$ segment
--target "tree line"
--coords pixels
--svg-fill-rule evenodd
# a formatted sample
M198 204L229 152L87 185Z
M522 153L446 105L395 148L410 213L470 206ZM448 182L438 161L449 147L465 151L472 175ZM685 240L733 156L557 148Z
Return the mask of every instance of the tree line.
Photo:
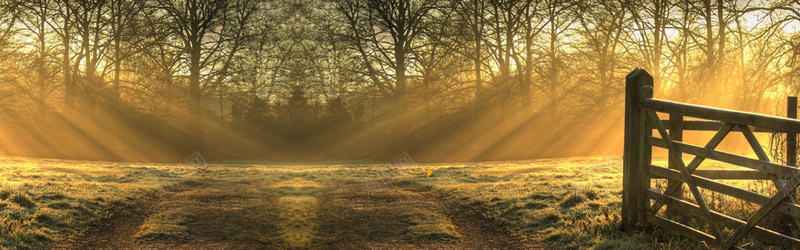
M654 75L657 95L668 99L772 113L775 100L800 93L800 0L761 1L706 0L592 1L558 0L297 0L285 1L263 0L11 0L0 3L0 104L5 134L15 134L15 143L28 145L19 149L5 148L7 155L33 150L35 155L62 155L71 150L56 142L78 140L104 154L121 158L132 149L115 145L134 144L126 133L151 138L141 142L176 149L180 152L234 150L244 140L282 152L322 144L335 144L342 148L415 148L425 152L424 143L445 144L458 142L466 134L517 149L516 142L505 137L541 138L574 133L576 123L597 122L619 112L625 74L639 66ZM535 147L523 147L519 153L497 155L501 158L530 157ZM487 146L462 159L472 159L492 148ZM380 146L368 138L389 138ZM48 154L33 149L47 147Z

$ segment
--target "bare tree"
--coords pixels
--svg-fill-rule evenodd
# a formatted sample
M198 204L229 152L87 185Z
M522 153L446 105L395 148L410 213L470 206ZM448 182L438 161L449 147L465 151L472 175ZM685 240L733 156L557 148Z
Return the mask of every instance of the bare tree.
M527 0L520 6L523 17L521 21L524 44L524 66L520 67L522 76L520 83L520 89L523 108L531 108L531 87L533 83L533 69L536 59L537 54L535 44L537 39L546 26L545 18L542 17L541 12L541 0Z
M487 25L490 32L486 41L489 53L488 53L494 60L499 71L499 76L495 77L495 84L506 86L497 86L503 89L509 89L510 85L514 78L511 67L515 48L514 39L518 33L522 14L517 12L516 6L519 1L489 1L489 17L487 17Z
M690 37L697 46L703 57L702 66L696 76L696 80L703 82L703 86L709 89L724 90L725 83L729 78L720 76L719 72L725 68L726 44L728 25L728 17L725 8L726 2L722 0L699 0L701 1L686 5L691 13L699 18L702 31L692 32ZM722 95L714 95L709 98L713 102L717 102Z
M393 69L395 76L395 96L402 97L406 94L407 82L407 71L409 56L413 54L413 47L415 40L419 38L421 30L426 18L430 15L431 10L435 8L438 0L407 0L393 1L369 0L367 6L369 7L370 21L373 27L379 29L378 34L384 34L388 33L391 39L388 41L379 37L375 37L373 41L374 47L383 49L390 47L392 53L381 52L388 63Z
M356 50L360 53L369 77L386 97L403 97L407 90L407 70L413 54L415 40L419 38L424 20L429 17L431 10L437 7L438 0L411 0L391 1L369 0L364 1L356 0L336 1L336 9L350 29L344 36L351 42ZM376 53L371 55L372 50Z
M697 17L693 15L690 9L692 5L688 2L683 2L676 6L679 12L675 17L670 20L670 26L677 30L677 34L668 41L668 46L669 54L668 59L673 69L670 71L672 76L671 79L676 87L673 87L676 99L680 100L693 101L701 91L698 88L703 86L697 81L692 81L692 70L696 68L692 57L697 46L692 40L692 36L696 29Z
M542 10L544 14L546 26L542 35L544 40L543 42L544 46L538 50L541 54L542 62L533 68L543 80L538 86L546 95L549 98L546 110L553 112L557 110L559 101L562 100L562 96L572 88L567 78L568 74L565 74L566 66L563 47L565 45L563 37L569 33L573 24L578 21L574 11L576 6L575 2L560 0L544 0Z
M579 5L579 12L582 18L579 18L580 29L577 31L583 39L578 48L584 56L586 61L591 62L590 66L584 67L589 69L584 76L583 84L589 84L586 99L593 100L590 106L590 110L600 113L608 110L610 105L623 100L621 97L622 87L617 79L621 78L626 73L618 71L618 67L622 61L625 54L623 40L626 31L625 27L629 25L630 18L626 9L619 2L609 1L588 1Z
M109 14L111 19L110 28L113 49L109 59L113 64L113 76L111 94L110 98L114 105L120 106L120 99L122 84L123 62L138 53L143 46L149 46L153 45L153 41L148 41L146 35L136 33L144 28L141 26L146 23L143 17L152 14L152 10L147 10L145 0L111 0L108 6L110 10Z
M7 112L19 108L16 99L20 96L24 96L24 92L14 86L17 80L13 73L15 70L14 62L19 55L19 43L14 39L18 36L19 29L17 26L20 21L21 15L19 5L12 1L7 1L0 3L0 27L0 84L0 106L2 106L2 110Z
M33 42L26 44L31 47L30 51L34 53L32 67L35 76L29 78L33 83L35 91L28 95L37 102L38 111L43 112L47 109L46 104L47 97L53 89L50 79L52 78L53 73L51 49L52 47L48 41L49 30L47 24L47 20L52 15L51 6L53 2L49 0L38 0L34 1L18 2L18 7L24 9L21 14L20 22L26 31L26 33L33 35L27 39Z
M668 39L666 31L669 24L670 14L674 5L668 0L653 0L649 1L630 1L624 2L625 9L632 15L632 21L630 30L633 34L628 42L636 52L640 53L641 61L635 61L634 63L642 66L650 71L654 78L654 85L658 88L663 88L667 85L661 83L661 79L665 76L666 72L662 67L664 60L665 47Z
M219 36L213 34L213 30L222 23L228 7L228 1L218 0L159 0L158 5L159 9L163 11L163 15L170 20L170 33L177 36L182 43L182 47L189 61L189 108L195 117L191 123L190 134L192 134L191 151L203 151L203 146L202 117L201 119L202 106L201 79L202 61L215 55L216 51L212 50L202 53L209 43L218 44Z
M73 65L76 73L82 67L82 73L78 82L82 85L85 98L87 102L87 108L98 108L98 106L106 103L108 96L108 89L105 85L105 70L102 63L106 60L106 54L112 41L105 31L112 21L108 16L110 10L106 6L107 2L104 0L82 0L70 5L76 9L72 9L74 26L76 30L76 34L79 38L79 49Z
M460 26L462 23L465 27L465 34L471 35L471 39L466 39L472 41L472 45L461 43L456 46L452 51L459 51L464 48L464 55L471 58L473 62L474 77L475 85L475 97L480 101L483 97L484 86L483 79L483 55L484 51L483 47L486 9L486 0L472 0L470 1L449 1L450 6L459 17L456 25Z

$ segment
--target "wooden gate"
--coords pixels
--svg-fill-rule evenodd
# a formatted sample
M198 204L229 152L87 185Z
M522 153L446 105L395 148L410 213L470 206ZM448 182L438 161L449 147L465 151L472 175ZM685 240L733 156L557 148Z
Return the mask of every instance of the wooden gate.
M795 165L796 153L796 133L800 133L800 120L660 100L653 98L653 78L644 69L636 69L626 77L625 128L622 222L623 230L653 225L677 232L707 244L716 249L738 248L737 244L746 236L766 241L790 249L800 249L800 239L764 228L758 225L769 213L783 213L792 217L796 229L800 224L800 208L793 194L800 184L800 169L789 165ZM699 188L708 190L754 204L761 207L745 221L711 209ZM753 132L788 133L787 166L772 162ZM748 141L758 159L716 150L721 141L732 131L740 132ZM716 181L733 179L740 180L766 180L775 185L776 194L771 197ZM712 139L704 146L681 143L683 130L716 131ZM750 170L704 170L698 169L706 158L743 167ZM653 146L668 149L668 168L651 165ZM676 213L695 216L704 223L702 229L693 227L675 220L666 215ZM667 189L663 191L651 187L651 179L668 179ZM693 195L692 200L682 198L684 186ZM687 164L683 160L682 154L694 155L693 159ZM788 112L796 118L797 104L794 98L794 108ZM658 113L669 114L669 120L660 120ZM683 120L684 116L704 119L699 121ZM665 206L666 212L660 212Z

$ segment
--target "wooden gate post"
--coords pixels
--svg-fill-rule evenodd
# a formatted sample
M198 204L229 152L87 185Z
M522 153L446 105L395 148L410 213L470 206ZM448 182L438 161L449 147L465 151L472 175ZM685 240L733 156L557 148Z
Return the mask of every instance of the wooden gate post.
M645 196L646 190L649 186L649 178L647 174L647 163L650 159L645 159L651 152L646 150L645 137L649 133L645 133L648 127L645 122L645 114L639 103L644 98L652 98L653 77L643 69L637 68L626 76L625 97L625 119L623 169L623 200L621 222L622 230L629 230L639 225L646 225L646 207L650 204ZM644 96L643 91L646 86L650 88L649 96Z

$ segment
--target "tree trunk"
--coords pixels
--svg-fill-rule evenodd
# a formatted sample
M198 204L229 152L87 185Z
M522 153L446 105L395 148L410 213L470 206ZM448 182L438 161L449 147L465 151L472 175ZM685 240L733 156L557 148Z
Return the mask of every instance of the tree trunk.
M725 20L723 6L724 8L724 1L719 0L717 1L718 33L717 38L718 46L716 55L715 60L713 78L714 85L712 85L713 91L719 90L721 91L726 84L725 83L728 79L728 77L719 77L721 72L725 68L723 57L724 59L726 36L727 23ZM722 97L724 93L719 95L714 95L717 101Z
M660 82L661 70L660 65L663 52L663 43L661 37L663 36L662 32L665 25L664 19L665 7L663 1L655 1L654 4L654 20L653 43L653 53L651 62L653 69L654 86L658 88L665 88Z
M42 5L42 15L40 18L38 38L39 42L39 56L37 64L37 74L38 88L39 92L38 101L39 111L43 113L45 109L46 83L47 74L46 69L46 39L45 35L46 19L46 13Z
M548 70L548 77L550 88L551 93L549 93L550 98L550 102L551 108L555 108L557 103L559 94L558 91L558 65L556 52L556 45L558 32L556 27L555 22L556 17L551 15L549 18L550 26L549 48L548 55L550 60L550 64Z
M395 45L395 62L396 84L396 97L400 98L404 98L406 91L406 71L405 58L406 52L404 48L405 44L405 39L400 37Z
M202 127L203 118L201 105L200 78L200 70L201 44L200 37L192 37L190 43L190 57L189 96L189 108L191 115L189 132L192 137L190 146L192 151L202 152L204 148L204 141Z
M74 101L74 96L75 88L74 83L72 79L70 63L70 33L69 20L71 16L70 9L69 5L65 6L66 14L64 18L64 31L62 39L63 45L63 78L65 89L64 103L65 109L67 113L71 113L73 111ZM64 3L69 4L69 0Z
M482 61L482 47L483 17L482 18L483 9L479 5L479 0L474 0L474 7L475 13L474 26L475 52L475 56L474 60L476 88L475 91L476 100L481 104L483 92L482 71L481 67Z
M111 95L112 101L114 106L115 112L118 112L120 107L120 85L121 63L121 50L120 46L121 40L122 25L121 0L117 0L115 8L116 8L115 25L114 38L114 74L113 87Z
M705 81L706 87L712 90L716 90L715 85L716 84L715 77L716 62L715 58L715 48L712 20L712 11L711 0L703 0L704 14L703 12L706 28L706 49L705 53L706 59L706 70L705 75L703 79ZM711 98L715 98L719 95L715 95Z
M523 79L520 83L521 98L521 102L523 109L527 111L530 110L531 104L531 93L530 86L532 82L533 51L532 50L533 40L532 36L529 31L526 35L525 44L526 55L523 75Z

